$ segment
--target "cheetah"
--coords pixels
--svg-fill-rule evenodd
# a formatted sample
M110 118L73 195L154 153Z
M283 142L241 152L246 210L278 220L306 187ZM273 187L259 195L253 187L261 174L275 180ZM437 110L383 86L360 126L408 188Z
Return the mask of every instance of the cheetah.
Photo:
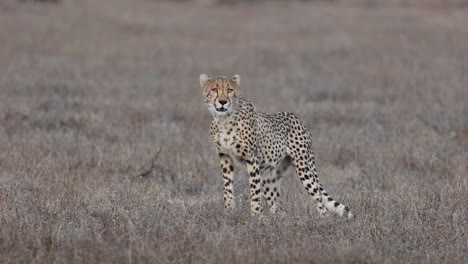
M272 113L265 113L257 112L254 106L240 91L240 76L211 78L203 73L200 77L200 84L202 88L206 106L212 115L211 130L211 137L218 151L224 183L224 205L227 209L234 207L233 193L234 161L245 165L249 174L251 205L251 215L256 216L262 216L262 195L267 203L271 213L278 212L278 201L281 194L280 185L283 173L293 164L295 171L307 191L317 203L317 210L321 216L327 216L329 211L353 219L353 215L348 207L334 200L322 186L319 180L313 153L311 135L303 123L295 114L286 112Z

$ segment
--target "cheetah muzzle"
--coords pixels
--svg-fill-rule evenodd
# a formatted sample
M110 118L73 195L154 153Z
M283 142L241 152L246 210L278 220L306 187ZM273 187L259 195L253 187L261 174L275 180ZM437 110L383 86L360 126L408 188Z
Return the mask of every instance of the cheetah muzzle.
M327 215L330 211L349 218L354 218L348 207L334 200L323 187L319 181L312 145L312 138L310 133L302 122L295 114L286 112L272 113L263 113L257 112L253 104L239 92L240 76L236 75L230 78L224 77L217 77L211 78L203 73L200 77L200 83L207 108L212 114L211 135L219 154L220 162L224 183L224 204L227 209L234 206L233 194L234 160L240 161L245 165L250 176L251 214L255 216L260 216L262 212L262 195L271 212L277 212L279 198L281 194L281 180L284 173L291 165L307 191L317 203L317 209L322 216Z

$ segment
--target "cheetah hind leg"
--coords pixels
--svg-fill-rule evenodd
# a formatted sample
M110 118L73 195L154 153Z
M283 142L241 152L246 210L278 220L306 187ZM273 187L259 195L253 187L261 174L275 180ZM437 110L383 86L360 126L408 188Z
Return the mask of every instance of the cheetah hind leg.
M325 217L329 211L336 213L341 216L346 216L351 219L354 215L350 212L348 207L335 201L323 188L319 182L318 174L316 169L314 157L313 152L309 149L304 154L293 160L296 172L304 186L307 191L317 203L317 209L321 216Z
M291 165L291 161L290 157L286 157L277 167L272 169L270 173L266 173L262 180L262 192L263 196L267 202L269 208L271 213L276 213L279 211L281 211L278 205L281 194L281 181L283 175Z
M327 217L329 211L325 203L324 198L319 187L318 178L315 167L315 163L313 158L313 154L312 150L307 152L311 154L306 154L295 159L293 161L296 172L297 175L310 196L316 201L317 205L317 209L321 217Z

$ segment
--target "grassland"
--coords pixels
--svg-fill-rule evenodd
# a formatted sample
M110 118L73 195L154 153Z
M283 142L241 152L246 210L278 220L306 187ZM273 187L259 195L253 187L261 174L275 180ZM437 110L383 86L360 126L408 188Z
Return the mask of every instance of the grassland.
M264 3L252 5L210 1L167 2L146 0L124 1L62 1L55 3L5 1L0 3L0 262L5 263L344 263L466 263L468 255L468 11L462 4L409 6L353 3L325 2ZM197 78L202 73L229 75L237 73L242 77L242 90L263 111L288 111L297 113L312 131L321 180L336 199L350 206L358 215L356 222L334 217L322 219L296 177L290 173L285 177L283 201L285 215L268 215L263 223L255 221L249 216L247 175L242 171L235 180L238 208L225 213L222 203L222 183L215 150L210 141L209 130L210 115L204 106Z

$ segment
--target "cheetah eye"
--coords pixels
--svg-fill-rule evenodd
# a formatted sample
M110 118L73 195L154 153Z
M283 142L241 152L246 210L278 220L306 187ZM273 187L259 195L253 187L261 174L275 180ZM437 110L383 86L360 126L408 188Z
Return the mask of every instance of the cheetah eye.
M218 93L218 89L217 88L213 88L211 91L215 93Z
M232 93L233 91L233 89L228 89L228 93Z

